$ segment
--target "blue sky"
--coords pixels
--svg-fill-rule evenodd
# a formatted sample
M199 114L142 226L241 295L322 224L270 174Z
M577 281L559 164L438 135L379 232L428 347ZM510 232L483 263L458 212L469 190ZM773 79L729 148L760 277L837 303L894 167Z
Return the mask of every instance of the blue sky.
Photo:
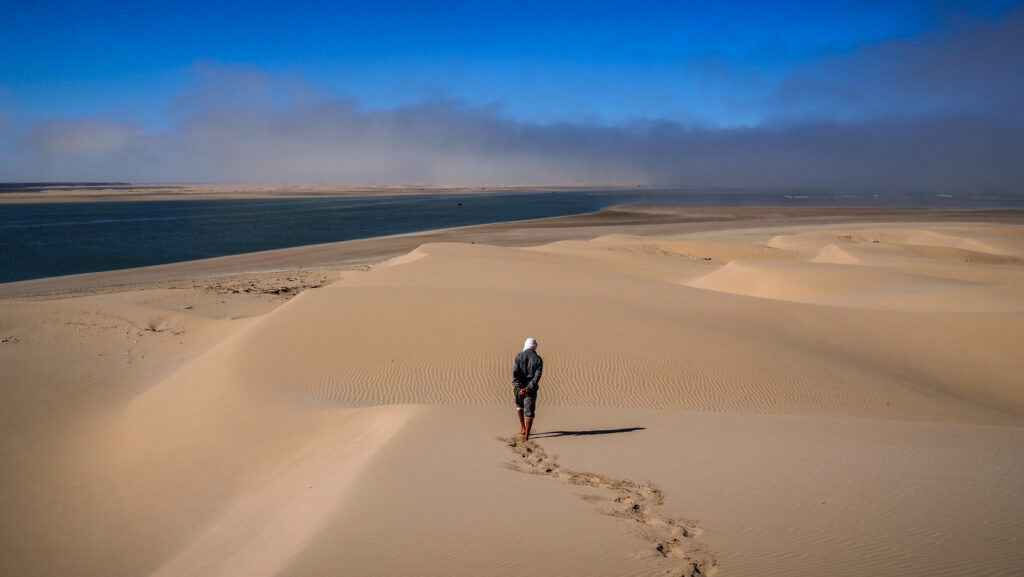
M77 3L3 1L0 23L0 146L0 180L107 178L116 180L365 182L374 181L639 181L726 185L734 164L761 165L781 154L774 181L810 184L840 184L856 167L800 180L796 134L834 129L837 147L856 151L874 125L903 126L922 133L975 117L970 133L991 147L1013 142L1020 121L1022 9L1011 2L723 2L409 3L111 2ZM715 146L690 176L666 166ZM996 162L1001 177L985 181L990 186L1020 184L1021 175ZM970 165L955 180L965 186L983 167ZM663 157L664 166L636 159L647 151ZM978 132L1002 124L1002 132L988 139ZM552 155L564 161L564 175L550 161ZM751 138L757 145L745 151L735 148ZM356 141L373 144L372 155Z

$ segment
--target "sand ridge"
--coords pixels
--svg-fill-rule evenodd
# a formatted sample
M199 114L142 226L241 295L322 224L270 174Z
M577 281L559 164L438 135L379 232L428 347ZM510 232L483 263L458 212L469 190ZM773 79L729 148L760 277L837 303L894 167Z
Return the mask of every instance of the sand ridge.
M245 491L200 534L179 553L151 574L155 577L196 574L217 575L243 575L253 577L277 575L329 520L348 493L349 486L374 453L408 420L412 407L373 412L368 418L353 420L335 436L325 436L310 447L296 453L283 462L267 483L254 490Z

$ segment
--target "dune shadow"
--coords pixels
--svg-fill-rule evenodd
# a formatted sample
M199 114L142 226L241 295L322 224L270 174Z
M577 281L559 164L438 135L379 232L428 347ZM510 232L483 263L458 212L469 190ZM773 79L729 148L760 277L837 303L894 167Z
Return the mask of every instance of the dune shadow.
M581 436L600 435L626 433L646 429L643 427L628 427L630 428L608 429L604 429L577 431L551 431L531 434L531 438L550 438L566 436Z

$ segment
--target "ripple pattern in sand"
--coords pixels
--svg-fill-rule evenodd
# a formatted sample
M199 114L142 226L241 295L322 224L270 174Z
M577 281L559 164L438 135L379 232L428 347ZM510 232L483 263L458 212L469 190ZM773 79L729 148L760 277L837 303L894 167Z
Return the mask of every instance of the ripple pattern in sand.
M499 391L511 390L511 384L500 387L499 376L507 373L510 363L504 359L475 356L462 358L454 362L440 362L423 359L391 359L373 364L355 362L347 370L336 370L314 378L300 393L302 399L313 404L327 406L363 406L410 403L435 404L497 403L501 397Z
M729 351L731 357L695 349L674 354L663 352L562 350L545 355L545 371L540 390L540 412L546 406L562 406L691 410L696 411L884 417L908 414L921 418L960 419L942 398L930 398L911 386L894 386L893 377L848 364L826 363L810 355L772 355L751 350ZM511 404L511 357L499 355L463 355L445 359L421 357L398 357L371 363L358 361L314 377L300 386L297 395L305 403L325 407L353 407L395 404Z

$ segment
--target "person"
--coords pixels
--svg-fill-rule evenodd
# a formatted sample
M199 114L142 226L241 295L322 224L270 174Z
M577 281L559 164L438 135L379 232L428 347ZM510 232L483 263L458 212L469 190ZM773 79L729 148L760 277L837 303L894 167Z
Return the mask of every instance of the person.
M524 437L524 441L529 439L530 434L535 416L537 393L542 373L543 363L542 359L536 351L537 341L533 338L529 338L525 341L523 350L515 358L513 369L513 381L516 410L521 427L521 433Z

